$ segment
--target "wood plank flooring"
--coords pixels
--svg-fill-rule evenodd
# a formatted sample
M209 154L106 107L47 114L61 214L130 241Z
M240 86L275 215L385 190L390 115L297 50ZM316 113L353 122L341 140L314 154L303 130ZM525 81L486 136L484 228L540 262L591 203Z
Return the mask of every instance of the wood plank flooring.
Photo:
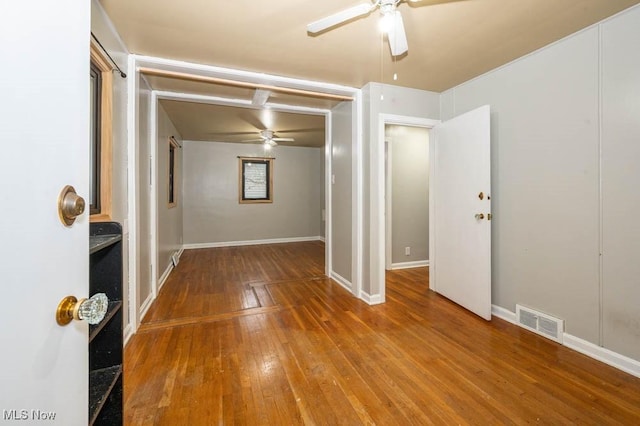
M186 251L176 270L171 275L137 335L133 336L125 351L125 422L129 425L292 425L297 424L320 425L541 424L640 425L640 380L499 319L485 322L429 290L427 268L396 271L387 274L387 304L369 307L323 275L323 244L314 242Z

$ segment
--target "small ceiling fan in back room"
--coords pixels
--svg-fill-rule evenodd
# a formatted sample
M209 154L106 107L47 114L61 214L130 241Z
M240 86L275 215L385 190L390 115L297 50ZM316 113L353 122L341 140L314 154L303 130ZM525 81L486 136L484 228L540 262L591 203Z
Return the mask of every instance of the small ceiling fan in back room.
M252 143L255 142L261 142L272 147L279 145L277 142L293 142L296 140L293 138L287 138L277 137L273 131L269 129L264 130L260 130L258 134L260 138L258 139L243 140L242 142Z
M369 14L379 7L381 15L381 29L387 36L389 43L392 56L398 56L402 55L408 51L408 43L401 13L396 9L400 3L416 3L423 0L372 0L369 2L365 2L316 21L307 25L307 31L312 34L320 33L338 25Z

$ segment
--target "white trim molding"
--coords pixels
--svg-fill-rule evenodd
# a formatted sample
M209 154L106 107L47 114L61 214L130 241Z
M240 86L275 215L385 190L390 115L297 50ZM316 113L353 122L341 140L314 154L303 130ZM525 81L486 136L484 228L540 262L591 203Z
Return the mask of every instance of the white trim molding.
M567 333L563 333L563 345L570 349L574 350L594 359L632 375L640 378L640 361L628 357L592 343ZM515 313L496 305L492 305L492 315L514 324L517 325Z
M285 88L291 88L316 91L329 94L353 96L360 90L358 88L317 81L299 79L270 74L221 67L182 61L164 58L139 55L131 55L135 58L136 66L156 68L163 70L177 72L183 72L199 76L204 76L215 77L264 84L270 84Z
M157 287L157 291L156 298L168 278L170 274L173 270L174 266L172 262L171 261L159 279Z
M381 304L385 302L385 298L380 294L377 294L371 295L364 291L360 291L360 299L370 305L374 305Z
M133 335L134 334L132 325L131 324L127 324L123 331L123 346L126 346L128 342Z
M408 262L392 263L391 266L391 270L409 269L410 268L425 267L429 266L429 260L423 260L421 261L414 261Z
M340 275L333 271L331 271L330 278L335 281L342 287L350 293L352 293L352 288L353 286L351 282Z
M132 328L132 332L135 333L140 323L139 311L140 287L138 268L139 249L138 244L138 209L137 196L139 189L137 174L137 168L139 146L137 142L138 122L138 104L137 100L138 90L138 75L136 68L135 59L129 54L127 87L128 102L127 121L128 131L127 162L128 212L127 217L129 229L128 248L129 263L128 267L129 293L129 324Z
M592 358L632 375L640 378L640 361L635 360L610 350L569 334L564 333L563 337L565 346Z
M154 301L154 298L152 293L150 293L148 297L146 299L142 304L140 308L140 312L139 317L140 320L144 319L145 316L148 311L152 305Z
M313 241L322 241L321 236L313 236L309 237L297 237L285 238L267 239L257 240L235 241L221 242L199 243L184 244L183 248L187 250L191 249L214 248L225 247L243 246L254 245L274 244L285 243L300 242Z
M516 324L516 314L504 308L497 305L492 305L492 315L496 317L504 320L513 324Z

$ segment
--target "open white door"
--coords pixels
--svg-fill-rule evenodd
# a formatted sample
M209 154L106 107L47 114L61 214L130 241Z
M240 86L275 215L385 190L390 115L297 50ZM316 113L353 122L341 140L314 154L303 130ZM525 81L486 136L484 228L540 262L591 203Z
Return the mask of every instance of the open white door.
M432 289L467 309L487 320L491 320L491 260L490 141L490 106L484 106L437 125L434 129L433 192L432 228L434 245L431 255L430 281Z
M87 198L89 183L89 70L90 2L73 0L22 0L0 3L0 55L2 62L0 69L2 165L0 175L3 202L0 212L0 255L2 270L0 281L1 318L0 337L3 349L0 356L0 423L5 423L81 425L88 422L88 333L86 323L75 321L64 327L57 325L55 315L58 304L65 296L88 297L88 215L87 211L70 227L64 227L58 216L57 203L60 192L67 185L73 185L80 196Z

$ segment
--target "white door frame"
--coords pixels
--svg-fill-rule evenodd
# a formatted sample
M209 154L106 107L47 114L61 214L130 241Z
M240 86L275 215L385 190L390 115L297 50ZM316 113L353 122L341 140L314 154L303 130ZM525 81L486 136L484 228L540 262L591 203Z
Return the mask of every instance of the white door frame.
M385 178L385 157L384 153L385 137L385 125L390 124L431 129L441 122L436 120L418 117L381 113L378 116L378 133L377 142L373 147L373 156L377 163L377 175L372 176L373 183L372 191L377 191L377 195L374 199L374 208L378 213L376 222L372 229L371 247L372 267L377 272L371 276L378 278L379 296L378 300L384 303L386 296L385 269L386 261L386 248L385 191L386 187ZM433 250L433 221L429 220L429 254L430 260L435 254ZM430 190L429 199L429 213L431 218L433 207L433 194ZM429 141L429 157L433 158L435 145ZM433 167L429 167L430 185L434 183ZM430 288L434 285L430 278Z
M232 79L242 81L276 85L331 94L352 95L355 113L352 123L354 137L353 152L358 154L353 161L354 171L351 185L355 188L353 217L362 217L363 208L362 183L362 161L361 157L363 112L362 103L362 90L355 88L325 83L192 63L167 59L136 55L130 55L129 59L128 154L128 199L129 203L128 218L130 236L129 241L129 274L130 320L131 332L135 333L141 321L139 302L140 297L139 268L146 266L139 265L138 243L140 239L138 225L138 213L137 198L140 190L137 178L138 170L137 163L139 155L138 137L138 83L141 67L151 67L168 71L183 72L195 75ZM152 104L150 110L152 115L150 136L151 154L154 159L151 163L152 188L150 225L152 232L151 246L152 278L152 292L154 299L157 294L158 273L157 228L157 196L156 192L157 168L155 164L157 156L157 97L182 96L188 95L165 92L152 92ZM321 113L326 115L325 180L325 207L326 211L325 232L325 274L330 277L332 271L331 236L331 111L296 106L272 104L273 110L293 111L311 113ZM352 290L354 295L360 297L362 270L362 221L353 222L352 237L353 243L352 254L355 274L352 278L353 282ZM230 99L189 94L189 100L238 106L250 107L251 101Z
M385 149L385 229L385 270L392 270L392 225L393 221L392 208L393 205L392 200L393 195L392 188L392 161L393 157L392 146L392 140L385 137L384 143Z

